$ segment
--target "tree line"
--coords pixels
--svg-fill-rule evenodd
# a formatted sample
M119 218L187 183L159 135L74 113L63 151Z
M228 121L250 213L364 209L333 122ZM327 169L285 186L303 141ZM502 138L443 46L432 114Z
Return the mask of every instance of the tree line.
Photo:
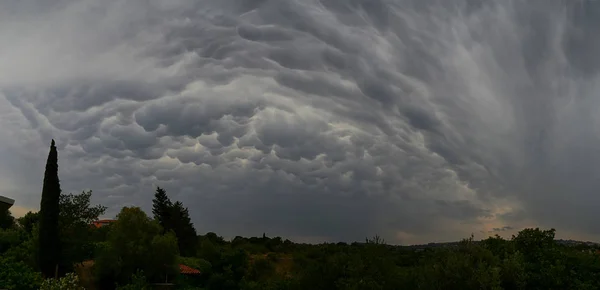
M600 289L600 248L595 244L557 244L554 230L524 229L510 239L494 236L481 241L474 241L472 237L446 247L417 248L388 245L378 236L354 243L299 244L279 237L236 237L228 241L214 233L197 234L187 208L179 201L172 201L166 191L158 186L154 192L151 217L138 207L124 207L109 226L97 227L89 226L106 212L106 206L91 204L92 191L85 191L79 194L65 194L61 192L58 174L58 153L52 140L46 167L39 213L30 212L15 220L8 211L0 212L0 289L151 289L155 283L173 283L177 289L235 290L318 289L328 290L445 289ZM185 275L178 267L182 264L201 271L199 275Z

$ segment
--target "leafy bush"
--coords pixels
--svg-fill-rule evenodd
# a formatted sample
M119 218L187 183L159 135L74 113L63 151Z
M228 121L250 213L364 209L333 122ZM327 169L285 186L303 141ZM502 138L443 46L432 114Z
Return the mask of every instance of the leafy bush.
M132 283L117 287L117 290L144 290L149 288L149 283L148 283L144 274L142 270L139 270L131 276L131 282Z
M35 271L23 262L0 256L0 289L19 290L38 289L42 281L41 273Z
M9 249L18 245L23 242L23 237L19 230L13 229L0 229L0 254L1 254L9 250Z
M52 279L54 278L44 280L39 290L83 290L84 288L79 285L79 280L78 276L74 273L67 273L64 277L57 279Z

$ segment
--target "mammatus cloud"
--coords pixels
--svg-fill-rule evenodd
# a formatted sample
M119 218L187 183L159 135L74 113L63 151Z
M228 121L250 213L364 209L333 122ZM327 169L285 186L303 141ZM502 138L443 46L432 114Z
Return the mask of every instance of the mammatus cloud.
M24 207L38 206L48 141L55 137L59 150L61 183L65 192L93 188L95 200L110 207L110 216L127 204L149 208L154 186L159 185L188 206L198 231L214 231L225 236L270 234L306 241L351 241L378 234L393 243L412 243L460 239L474 233L502 230L507 233L525 226L555 227L576 236L594 237L600 234L595 205L600 203L598 173L600 137L598 70L600 66L598 32L599 1L525 1L247 0L161 1L97 0L8 1L0 3L0 182L4 195L12 196Z

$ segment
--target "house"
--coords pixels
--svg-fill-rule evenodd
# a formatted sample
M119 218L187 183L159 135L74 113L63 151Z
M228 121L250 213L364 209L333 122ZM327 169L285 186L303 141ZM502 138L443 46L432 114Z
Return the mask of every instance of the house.
M104 219L102 220L98 220L93 222L92 225L98 228L108 225L116 221L117 220L108 219Z
M179 264L179 269L181 274L188 275L198 275L202 273L198 270L182 264Z
M14 200L3 196L0 196L0 210L4 211L9 209L14 204Z

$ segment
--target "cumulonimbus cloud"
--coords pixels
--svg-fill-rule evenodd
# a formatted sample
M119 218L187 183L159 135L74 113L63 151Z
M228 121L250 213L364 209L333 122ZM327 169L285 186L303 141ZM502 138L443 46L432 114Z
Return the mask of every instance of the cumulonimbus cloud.
M50 138L56 138L60 152L60 173L65 192L93 188L96 200L109 206L112 215L122 206L134 204L148 209L154 186L159 185L188 206L199 231L213 231L229 236L268 233L304 240L359 240L378 233L391 242L405 243L459 239L473 232L510 231L529 225L551 226L580 235L597 235L600 231L595 220L597 155L599 124L596 113L600 100L596 98L599 61L596 21L600 7L594 1L416 1L354 0L156 1L92 0L10 1L0 3L0 143L0 179L4 190L30 208L38 204L43 164Z

